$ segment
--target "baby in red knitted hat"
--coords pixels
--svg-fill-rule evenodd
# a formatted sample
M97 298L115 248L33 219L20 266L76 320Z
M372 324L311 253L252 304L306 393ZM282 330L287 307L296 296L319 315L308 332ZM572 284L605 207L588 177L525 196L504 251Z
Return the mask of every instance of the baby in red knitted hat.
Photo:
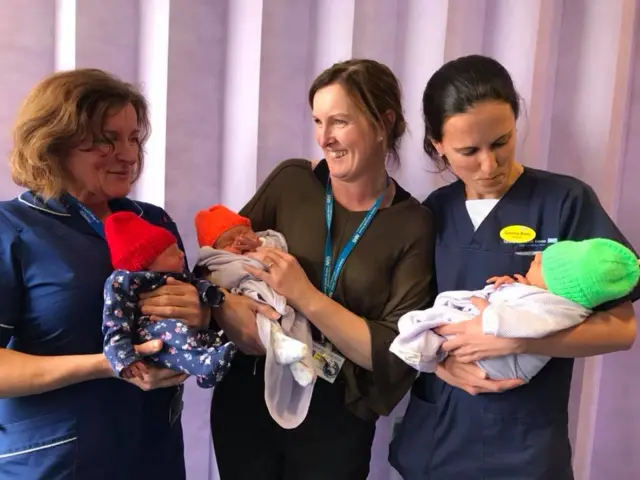
M139 295L164 285L169 277L193 284L203 296L211 286L211 282L197 279L185 269L185 257L175 238L168 230L151 224L132 212L116 212L105 220L105 236L115 270L105 282L103 320L104 352L113 370L124 378L140 377L146 372L145 359L158 366L197 376L197 384L204 388L210 388L220 381L228 370L236 348L232 343L223 341L223 337L216 331L191 329L181 321L174 319L151 321L149 317L142 314L138 306ZM134 344L155 339L163 340L162 351L143 359L134 349Z
M285 297L281 296L264 282L254 277L246 271L245 266L263 269L268 267L245 254L254 251L262 245L287 251L287 244L282 234L272 230L256 232L252 229L250 220L221 205L215 205L196 214L195 223L200 247L197 264L200 270L206 272L206 278L213 283L236 293L242 294L269 305L282 315L278 323L258 314L256 319L261 340L266 350L265 373L265 400L272 417L284 428L294 428L300 424L306 415L316 377L311 362L311 331L307 320L287 304Z

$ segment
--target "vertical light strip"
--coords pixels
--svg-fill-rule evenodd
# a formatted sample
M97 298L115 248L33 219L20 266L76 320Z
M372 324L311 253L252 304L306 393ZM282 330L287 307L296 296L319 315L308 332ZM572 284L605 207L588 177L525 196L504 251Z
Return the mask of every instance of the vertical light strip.
M263 2L259 0L234 0L228 3L228 33L226 57L223 131L221 201L233 209L239 209L255 193L257 180L258 146L258 134L260 95Z
M325 0L316 3L316 30L317 36L314 67L314 76L330 66L336 62L346 60L352 57L354 30L355 0Z
M617 219L624 161L624 146L626 139L629 103L631 92L631 78L633 70L634 31L637 3L633 0L622 0L619 19L619 32L615 37L617 41L616 64L613 70L611 108L608 136L606 140L606 157L601 160L608 163L607 170L610 174L604 175L600 195L601 201L613 219ZM580 405L574 457L574 468L578 478L591 479L594 448L598 425L598 414L603 413L599 409L602 372L604 360L602 356L585 358L583 380L580 395ZM596 471L593 476L598 476Z
M449 61L457 58L475 53L481 53L482 46L484 41L485 31L487 4L487 0L476 0L472 2L465 0L449 0L448 4L447 29L444 52L444 62Z
M553 112L555 89L556 75L560 42L563 3L552 0L541 0L535 48L531 56L533 60L533 66L530 98L522 117L526 116L527 130L517 134L523 136L518 140L522 146L521 151L517 154L520 161L529 166L544 169L549 167L549 154L551 134L553 126L549 119Z
M631 96L634 61L634 52L635 35L639 34L635 30L638 6L636 0L622 0L622 9L618 51L614 81L614 87L611 125L607 148L608 156L612 161L611 170L615 173L609 177L605 188L611 207L610 211L613 218L617 220L620 201L621 191L620 187L623 182L625 147L630 117L629 111Z
M55 31L55 71L67 70L75 68L76 62L76 0L56 0L55 9L56 16Z
M315 54L313 60L310 81L314 80L316 76L336 62L347 60L353 57L355 5L355 0L324 0L316 2L312 8L316 10L315 20L316 24ZM312 134L308 148L314 158L322 158L322 152Z
M618 180L618 170L621 160L625 115L625 107L619 103L628 100L634 17L633 2L614 2L607 4L592 2L581 13L584 17L582 42L583 60L575 76L580 79L575 111L577 128L584 135L586 147L581 153L586 156L581 165L585 171L581 178L595 188L605 210L614 218L613 208L616 195L615 190L621 184L612 185L613 180ZM592 479L591 470L594 455L594 446L599 410L599 405L603 356L585 357L581 389L573 459L574 470L577 478ZM630 18L624 18L631 12Z
M405 113L408 129L401 145L401 166L399 175L393 174L404 188L422 201L433 189L449 181L442 177L431 174L427 170L434 170L423 153L424 122L422 116L422 98L424 89L429 78L443 63L448 34L449 0L435 0L431 2L425 2L421 0L409 0L401 2L401 8L406 11L400 13L405 20L402 26L404 37L404 48L397 52L396 73L399 77L402 85Z
M140 35L139 39L140 51L139 78L142 89L150 105L150 120L152 127L152 132L146 146L146 164L143 174L135 188L135 198L163 207L165 202L166 140L168 73L170 5L171 0L140 0Z

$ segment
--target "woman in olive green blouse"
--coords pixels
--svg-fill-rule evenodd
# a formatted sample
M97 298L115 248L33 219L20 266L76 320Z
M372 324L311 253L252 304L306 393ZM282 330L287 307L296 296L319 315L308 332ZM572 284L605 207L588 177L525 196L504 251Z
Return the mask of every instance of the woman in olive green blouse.
M364 480L368 476L371 449L377 417L389 414L407 392L416 374L387 349L397 334L397 320L406 312L427 307L433 299L433 230L431 213L387 174L386 163L399 161L397 152L405 127L397 79L387 67L371 60L352 60L334 65L317 77L309 92L316 139L326 158L317 163L293 158L279 164L240 213L251 219L254 230L274 229L285 235L290 253L264 248L254 255L268 267L267 271L251 271L281 294L312 323L319 373L307 418L297 429L285 430L272 421L264 402L264 360L255 328L255 304L249 299L230 294L216 319L243 352L234 361L230 372L214 393L211 416L213 440L221 479Z

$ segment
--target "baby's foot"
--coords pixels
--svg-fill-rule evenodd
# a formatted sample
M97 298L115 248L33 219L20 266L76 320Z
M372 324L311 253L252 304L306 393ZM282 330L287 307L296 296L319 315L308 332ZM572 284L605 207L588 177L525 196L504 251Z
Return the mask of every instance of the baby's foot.
M289 367L295 379L298 384L304 387L308 386L314 380L314 375L313 368L307 365L301 361L299 361L290 365Z
M281 365L290 365L303 359L308 353L308 347L304 343L287 336L283 333L272 330L271 335L271 340L274 353L277 363Z

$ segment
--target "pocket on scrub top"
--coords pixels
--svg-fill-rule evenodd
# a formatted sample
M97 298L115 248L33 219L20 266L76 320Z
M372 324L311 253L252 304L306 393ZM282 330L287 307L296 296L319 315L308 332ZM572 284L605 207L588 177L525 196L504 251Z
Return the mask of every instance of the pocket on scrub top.
M566 479L566 465L570 465L571 453L567 442L568 433L560 420L539 415L524 416L502 415L494 413L483 412L481 416L483 461L483 472L490 473L490 478L509 480L548 478ZM517 471L521 476L512 475Z
M427 471L433 449L435 430L438 412L437 404L427 402L411 394L410 401L401 424L398 426L390 446L389 456L392 465L398 470L400 474L409 478L413 478L420 472Z
M74 478L77 444L76 423L73 417L56 414L52 414L14 423L0 425L0 478L66 480Z

